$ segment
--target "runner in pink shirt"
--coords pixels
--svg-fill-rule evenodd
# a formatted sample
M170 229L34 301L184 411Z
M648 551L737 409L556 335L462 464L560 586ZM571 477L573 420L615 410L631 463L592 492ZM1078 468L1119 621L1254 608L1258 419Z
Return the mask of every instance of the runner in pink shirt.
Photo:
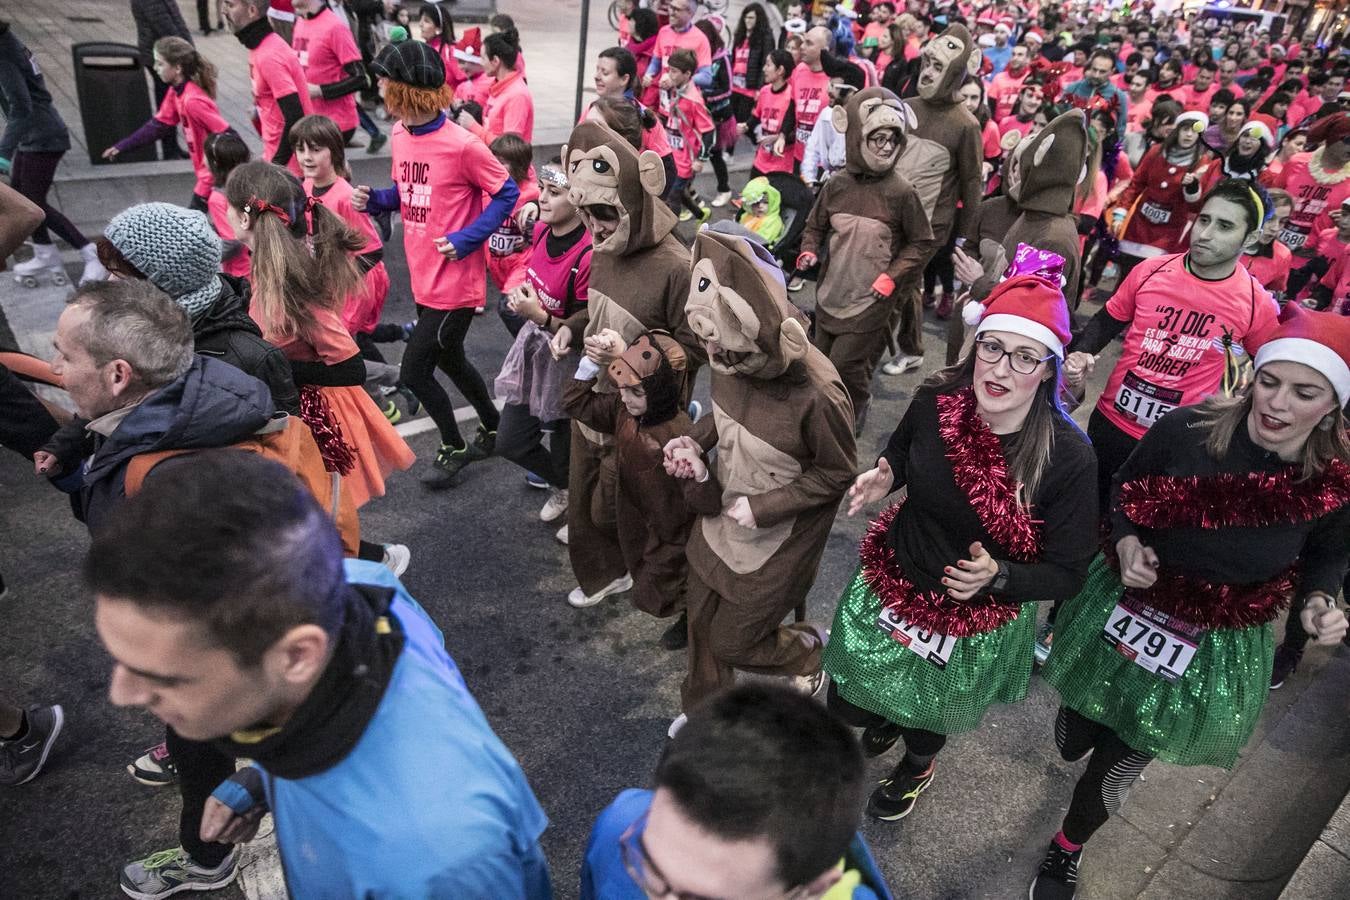
M290 142L286 138L291 126L311 110L306 80L298 58L285 41L273 32L266 15L268 4L263 0L222 0L223 13L238 39L249 51L249 69L258 127L263 143L263 157L279 165L287 165L296 175L300 171L293 160Z
M694 54L697 66L695 82L699 87L707 87L712 81L712 61L711 50L708 40L698 29L693 27L694 0L671 0L669 7L669 22L658 31L651 61L646 71L643 81L643 87L658 83L662 71L668 64L670 55L677 50L686 49Z
M353 34L344 20L328 6L326 0L294 0L297 17L292 38L292 47L298 58L307 82L307 92L314 113L327 116L335 123L346 139L350 139L357 127L356 93L367 86L367 76Z
M519 196L511 215L507 216L489 238L487 264L488 273L502 295L506 295L524 281L529 248L527 238L538 215L539 186L537 182L529 178L532 162L532 146L517 135L507 133L489 144L493 155L504 165L519 188Z
M706 219L710 212L692 189L693 177L701 171L712 150L715 138L715 124L698 88L692 82L695 60L691 51L677 50L671 57L661 77L663 107L662 114L672 149L677 178L667 187L666 203L679 215L682 207L690 214L683 219L696 216Z
M441 433L441 445L430 471L421 479L429 488L453 487L457 474L471 462L489 457L494 449L499 415L481 375L465 356L464 342L476 308L485 305L486 284L483 246L514 208L520 190L486 144L444 116L451 96L440 55L424 42L409 41L387 46L373 64L387 108L399 121L391 136L393 186L376 190L361 185L352 195L356 211L401 211L404 245L418 317L404 353L401 378L423 404ZM466 444L456 423L454 405L434 375L439 367L476 410L480 424L473 444Z
M795 148L796 134L794 106L788 78L794 67L790 52L784 50L774 50L769 53L764 62L764 77L766 82L760 89L749 120L740 127L757 144L751 175L751 179L774 172L795 172L798 167Z
M816 27L807 31L803 41L802 60L793 71L789 79L794 109L796 128L796 157L799 163L804 157L806 145L818 118L830 105L830 77L824 72L821 57L828 47L831 39L828 29Z
M230 130L215 102L217 71L216 66L199 55L193 45L175 35L157 40L153 51L156 74L169 88L157 113L134 133L105 150L103 158L113 160L121 153L154 142L172 134L178 125L183 127L189 154L197 178L190 207L205 212L213 183L211 172L204 159L203 148L208 136Z
M494 80L487 93L487 98L483 108L483 121L481 125L466 111L461 111L456 121L488 144L505 133L517 134L528 143L533 141L534 107L532 96L522 73L516 70L520 49L514 30L487 36L483 45L484 73Z
M232 130L211 135L205 142L204 157L213 177L213 186L207 201L207 213L214 229L223 242L221 272L239 278L249 278L251 266L251 251L238 238L227 214L228 202L224 193L224 187L229 175L234 169L250 160L250 151L242 139Z
M456 40L453 20L448 10L448 4L430 3L421 8L418 24L422 39L440 55L444 67L446 82L453 92L466 78L453 54L453 50L458 46L464 49L479 43L479 30L475 28L468 29L462 39Z

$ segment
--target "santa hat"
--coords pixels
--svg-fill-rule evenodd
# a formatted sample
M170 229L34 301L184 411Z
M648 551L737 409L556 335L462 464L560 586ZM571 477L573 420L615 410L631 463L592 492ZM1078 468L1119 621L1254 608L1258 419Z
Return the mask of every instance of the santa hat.
M1279 324L1264 336L1255 357L1255 368L1259 369L1270 362L1285 361L1301 363L1323 375L1330 383L1342 408L1350 401L1350 318L1333 312L1317 312L1304 309L1297 303L1288 303L1281 314Z
M476 56L481 55L482 40L480 28L472 27L463 31L460 38L455 42L453 46L458 49L472 54Z
M1039 31L1030 28L1023 36L1022 40L1025 42L1034 40L1036 42L1043 45L1045 42L1044 38Z
M1308 135L1308 142L1322 145L1338 141L1350 136L1350 113L1344 112L1337 112L1319 119L1312 126Z
M992 289L983 303L967 303L963 310L963 318L967 325L976 325L976 335L988 331L1010 332L1040 342L1062 360L1071 337L1069 309L1059 288L1046 279L1032 275L1019 275L1001 282Z
M1261 140L1267 149L1272 149L1275 145L1275 138L1269 127L1265 123L1258 120L1254 120L1246 123L1241 130L1239 136L1247 135L1251 135Z
M1188 126L1192 127L1197 132L1203 132L1208 128L1209 124L1208 116L1202 112L1193 110L1184 112L1177 117L1175 121L1175 127L1179 130Z
M998 21L998 25L1006 27L1011 32L1015 27L1015 22L1013 18L1008 16L1003 16Z

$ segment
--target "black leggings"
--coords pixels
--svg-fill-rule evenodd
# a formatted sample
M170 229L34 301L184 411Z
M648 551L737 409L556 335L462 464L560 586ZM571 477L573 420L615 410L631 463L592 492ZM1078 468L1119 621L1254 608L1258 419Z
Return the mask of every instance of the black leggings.
M11 178L11 187L41 208L45 216L43 223L32 234L34 243L44 245L53 243L48 228L77 250L91 243L80 230L62 213L48 205L47 196L53 181L55 172L64 152L27 152L21 151L16 153L12 161Z
M925 269L923 275L925 293L931 294L940 281L946 297L954 297L954 281L955 277L953 255L955 247L955 232L943 247L939 248Z
M403 356L400 379L416 395L440 430L442 442L457 448L465 445L455 421L454 407L447 393L436 380L435 372L438 367L447 374L455 386L474 408L483 427L490 431L497 431L499 415L482 376L467 359L464 348L465 337L474 317L474 309L470 307L448 310L433 309L417 304L418 318Z
M554 488L566 489L568 485L571 429L569 420L563 419L545 423L531 415L528 404L508 404L502 409L495 450L497 454L543 478ZM543 441L546 432L549 436L548 448L544 447Z
M1060 707L1055 722L1055 740L1062 757L1067 761L1076 761L1091 752L1086 770L1076 784L1070 805L1061 829L1066 839L1075 844L1084 844L1122 805L1130 787L1154 757L1130 747L1108 727L1065 707Z
M205 801L220 783L229 778L235 771L235 760L209 743L187 740L177 735L172 728L166 727L166 742L170 757L177 767L179 787L182 805L180 816L180 844L196 864L209 868L216 868L231 851L233 845L202 841L199 835Z
M904 741L905 755L898 766L911 770L911 774L920 774L945 745L948 736L936 732L900 725L900 733ZM879 714L860 708L841 696L832 681L827 694L827 707L847 724L856 727L869 728L888 724L889 720Z
M715 148L710 155L710 161L716 177L717 189L719 193L730 192L730 186L728 168L724 153L720 148Z

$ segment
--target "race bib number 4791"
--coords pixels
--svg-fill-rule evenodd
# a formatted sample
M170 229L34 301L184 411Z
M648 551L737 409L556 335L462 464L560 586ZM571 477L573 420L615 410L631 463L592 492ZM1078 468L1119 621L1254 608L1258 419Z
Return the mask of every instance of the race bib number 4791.
M893 611L883 608L877 622L879 628L903 646L940 669L944 669L949 661L956 639L952 636L924 630L898 617Z
M1172 683L1183 675L1195 655L1203 631L1126 597L1111 612L1103 629L1103 639L1122 655L1141 667Z

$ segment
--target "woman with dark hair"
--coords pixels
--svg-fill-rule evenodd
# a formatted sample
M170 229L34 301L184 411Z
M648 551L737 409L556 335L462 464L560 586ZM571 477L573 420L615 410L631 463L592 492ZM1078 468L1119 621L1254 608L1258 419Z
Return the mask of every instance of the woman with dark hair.
M485 100L481 125L466 109L461 111L456 120L459 125L472 132L488 144L505 134L516 134L528 143L533 143L534 106L531 92L518 65L520 54L519 37L513 28L487 36L483 43L484 73L493 79Z
M638 58L627 48L617 46L604 49L598 54L594 76L594 84L598 97L629 103L635 110L641 126L640 149L656 152L662 159L668 185L676 176L673 153L665 127L656 114L638 99L637 94L641 84L638 74L642 70ZM581 119L593 118L592 108L588 108Z
M460 83L468 80L468 76L463 72L454 56L456 37L453 19L449 11L449 3L428 3L422 7L418 19L418 24L422 40L440 54L445 70L445 81L453 93Z
M736 27L732 42L732 61L731 74L733 113L738 123L745 124L749 119L761 86L764 82L763 73L764 61L775 46L767 15L763 6L758 2L747 4Z
M1250 121L1243 126L1237 139L1222 160L1222 175L1227 178L1242 178L1254 183L1258 182L1273 149L1274 139L1272 132L1264 123L1257 121Z
M1292 100L1292 95L1281 88L1272 93L1258 108L1256 112L1251 114L1250 119L1264 123L1277 138L1289 129L1286 119Z
M874 467L858 477L849 492L849 516L903 487L902 499L872 522L861 546L861 565L839 603L822 665L832 678L828 705L852 725L864 727L863 747L872 756L883 754L902 736L906 749L891 775L873 792L866 811L883 822L905 818L934 777L934 759L950 736L974 730L991 704L1018 702L1026 695L1031 673L1037 602L1070 598L1080 589L1096 544L1095 460L1091 445L1059 404L1061 363L1069 334L1070 314L1058 286L1064 259L1023 245L1016 264L1019 274L995 286L985 304L966 305L976 330L974 346L959 365L938 373L919 390Z
M709 157L716 177L717 193L711 204L715 207L723 207L731 200L731 190L725 156L731 154L739 136L733 111L733 101L731 63L718 28L707 18L693 23L708 40L711 56L711 82L700 89L715 126L714 144Z
M1148 150L1157 144L1161 144L1174 129L1177 118L1183 111L1183 105L1175 99L1160 97L1154 103L1149 115L1144 121L1142 131L1128 132L1123 141L1122 146L1132 166L1138 167Z
M1221 119L1210 124L1202 136L1203 143L1217 154L1225 154L1237 141L1239 134L1246 123L1250 107L1247 101L1241 97L1235 97L1227 107Z
M1083 845L1118 809L1130 784L1154 757L1174 765L1232 767L1258 722L1270 688L1275 647L1273 622L1293 599L1288 626L1330 647L1346 635L1345 615L1335 608L1350 540L1350 438L1342 409L1350 399L1350 322L1334 314L1307 312L1289 303L1282 323L1255 345L1255 382L1235 397L1218 396L1168 413L1143 439L1113 481L1109 548L1093 562L1085 587L1063 607L1055 647L1041 675L1062 695L1054 736L1064 760L1088 759L1059 832L1054 836L1032 888L1032 899L1072 896Z
M1308 139L1308 130L1299 128L1293 128L1282 135L1279 139L1278 147L1275 154L1268 163L1265 170L1262 174L1261 183L1265 186L1269 187L1273 185L1287 163L1297 155L1305 151Z

